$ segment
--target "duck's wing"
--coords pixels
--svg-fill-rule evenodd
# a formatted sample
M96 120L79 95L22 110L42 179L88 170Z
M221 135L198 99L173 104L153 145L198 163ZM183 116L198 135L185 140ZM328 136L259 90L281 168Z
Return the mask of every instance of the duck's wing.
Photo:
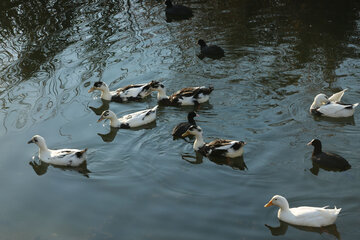
M132 85L129 85L123 88L117 90L117 93L120 94L121 97L128 98L138 98L141 93L146 85L147 84L136 84Z
M330 97L328 99L333 102L340 102L342 97L343 97L344 94L347 89L345 89L339 92L334 94Z
M344 104L332 102L331 103L324 105L317 109L317 111L324 115L332 117L348 117L352 115L353 113L353 108L354 108L359 104ZM352 113L351 114L351 115L348 114Z
M321 208L317 207L309 207L305 206L303 207L291 208L290 210L294 217L292 223L297 224L295 225L310 226L319 227L333 224L335 221L341 209L326 209L326 207Z
M158 106L153 107L155 108L143 110L123 116L121 119L118 119L125 124L129 124L131 128L132 127L135 127L147 124L155 120L156 116L156 111L158 107Z
M77 166L83 161L84 153L88 150L86 149L82 150L76 149L62 149L58 150L50 150L51 152L51 158L49 163L57 165L68 166Z
M192 96L196 94L200 87L187 87L189 88L184 88L176 92L169 97L172 98L177 98L184 97L188 97Z

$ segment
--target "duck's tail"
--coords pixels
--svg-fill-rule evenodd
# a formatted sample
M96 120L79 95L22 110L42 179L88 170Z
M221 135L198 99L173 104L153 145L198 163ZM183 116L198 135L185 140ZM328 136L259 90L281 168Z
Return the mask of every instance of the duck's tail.
M76 151L76 155L79 159L80 158L83 156L84 156L84 155L88 149L86 147L84 150L77 152Z
M356 103L351 106L354 108L356 108L359 104L360 103Z

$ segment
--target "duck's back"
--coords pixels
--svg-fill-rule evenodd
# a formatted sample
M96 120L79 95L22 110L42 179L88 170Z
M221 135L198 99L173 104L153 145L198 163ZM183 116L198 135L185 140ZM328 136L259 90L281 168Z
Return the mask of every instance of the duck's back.
M216 59L219 58L224 57L224 51L221 47L214 45L209 45L211 46L206 46L201 48L201 54L202 54L207 57Z
M322 152L318 154L312 156L312 161L317 164L321 167L327 169L337 171L335 170L342 171L352 168L351 167L351 166L346 159L336 154L327 152Z

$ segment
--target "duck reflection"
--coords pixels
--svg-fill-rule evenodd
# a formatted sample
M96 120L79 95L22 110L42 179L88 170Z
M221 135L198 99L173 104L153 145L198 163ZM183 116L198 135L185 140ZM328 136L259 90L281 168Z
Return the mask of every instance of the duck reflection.
M110 101L102 99L101 98L102 104L101 106L97 108L90 106L88 107L97 115L101 115L103 111L107 110L109 109L109 105Z
M110 130L107 134L97 133L102 139L105 142L112 142L115 138L120 128L111 127L110 125ZM127 130L134 131L138 131L144 129L151 129L156 127L156 122L151 122L151 123L144 125L140 127L132 128L127 129Z
M300 226L289 224L280 220L279 221L280 225L277 227L273 227L266 224L264 225L272 232L270 233L274 236L286 235L285 234L287 231L289 225L297 229L304 231L311 232L315 232L320 234L327 233L334 236L338 239L342 239L340 238L340 234L337 230L336 224L334 224L324 227L310 227Z
M354 116L341 118L334 118L323 116L321 116L314 114L312 115L314 120L320 122L320 121L324 121L334 123L340 124L344 126L347 125L355 125L355 121Z
M65 171L69 170L72 171L76 171L86 177L89 178L89 173L91 173L91 171L87 169L87 165L85 160L81 165L80 165L77 167L73 167L59 166L46 163L40 160L39 159L39 163L34 160L29 162L29 165L31 165L33 169L38 176L44 175L47 171L49 166L51 165L52 167L61 169Z
M327 171L331 171L338 172L345 171L348 169L344 169L334 168L330 167L316 163L313 160L312 162L312 169L311 167L310 171L312 174L317 176L320 170L320 168Z
M226 165L231 167L232 169L237 170L244 170L248 169L244 161L244 160L243 156L235 158L218 157L208 156L209 160L217 164L218 165ZM182 159L192 164L201 164L203 161L203 155L197 151L195 151L196 155L194 156L190 154L182 154ZM196 159L194 160L189 160L191 159Z

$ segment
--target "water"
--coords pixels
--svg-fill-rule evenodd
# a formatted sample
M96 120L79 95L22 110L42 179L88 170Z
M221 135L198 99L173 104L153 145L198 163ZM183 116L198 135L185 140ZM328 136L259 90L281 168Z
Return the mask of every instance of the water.
M308 109L315 95L320 92L330 95L344 88L348 88L343 101L354 103L359 101L360 55L360 4L354 1L300 1L180 1L194 9L192 20L166 23L163 4L159 1L30 1L7 1L1 2L0 27L0 79L1 121L0 200L0 229L3 239L278 239L356 239L360 234L357 224L360 211L358 206L359 184L359 111L352 119L340 120L318 119L309 115ZM187 86L213 85L215 89L208 104L203 104L199 110L198 124L203 128L206 142L219 137L246 141L244 159L229 163L211 161L205 158L196 164L185 161L183 155L195 155L190 144L183 141L172 141L170 134L174 125L185 120L189 108L161 107L155 124L145 129L114 131L106 124L95 122L99 118L90 107L98 108L102 104L98 93L88 94L88 89L97 80L105 81L113 89L130 84L158 80L163 82L170 93ZM280 236L273 236L265 224L275 228L280 225L276 217L277 208L262 208L275 193L287 196L291 206L309 205L314 206L335 205L343 209L336 223L336 229L322 229L320 234L313 229L299 229L289 226L274 230ZM50 148L88 148L87 173L80 169L65 169L41 165L34 170L29 162L39 163L36 146L25 144L35 133L44 136ZM317 176L310 173L312 148L305 144L315 137L323 141L324 149L333 151L345 157L353 167L347 172L329 172L321 169ZM200 38L224 47L226 57L220 60L197 59L199 48L196 42ZM120 115L156 106L155 94L144 101L125 104L110 103L110 109ZM99 134L109 134L104 140Z

